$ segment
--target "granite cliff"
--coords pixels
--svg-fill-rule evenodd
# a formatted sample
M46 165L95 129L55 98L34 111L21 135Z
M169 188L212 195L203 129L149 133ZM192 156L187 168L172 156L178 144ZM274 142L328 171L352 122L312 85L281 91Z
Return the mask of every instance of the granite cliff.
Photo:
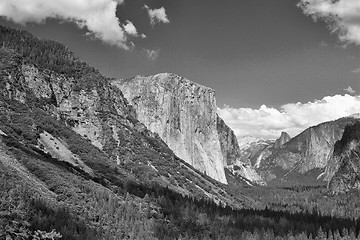
M175 74L163 73L152 76L138 76L134 78L125 80L116 80L111 83L118 87L136 111L137 117L144 125L152 131L158 134L163 141L173 150L175 154L199 170L205 173L211 177L223 183L228 183L224 169L226 166L249 164L249 161L245 162L240 162L240 152L236 137L232 131L217 114L217 109L215 95L215 90L195 83ZM249 181L260 181L258 176ZM252 175L256 175L255 170Z
M291 139L290 135L288 133L284 132L282 132L280 138L278 138L275 142L273 147L276 148L274 149L280 148L287 142Z
M274 148L271 154L267 158L262 160L261 164L259 165L258 170L264 178L268 181L276 179L282 179L281 182L293 182L293 183L305 181L314 182L327 180L325 173L325 169L328 165L330 159L332 155L335 142L340 139L346 126L355 122L356 118L352 117L348 117L333 121L322 123L316 126L310 127L284 144L279 148ZM305 173L308 177L302 177Z
M113 85L118 86L130 103L136 110L137 118L147 127L152 131L158 134L174 152L178 156L199 170L213 178L223 183L227 183L224 171L224 158L222 153L216 126L217 122L217 118L215 96L215 91L211 89L192 82L174 74L163 73L147 77L138 76L132 79L121 81L114 81Z

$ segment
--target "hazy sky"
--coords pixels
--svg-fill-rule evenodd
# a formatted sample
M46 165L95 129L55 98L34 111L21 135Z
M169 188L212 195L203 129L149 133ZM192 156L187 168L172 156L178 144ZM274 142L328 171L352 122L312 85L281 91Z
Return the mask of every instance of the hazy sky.
M234 129L239 137L253 134L257 136L274 137L282 130L287 130L294 134L311 124L317 124L319 120L308 119L307 123L299 123L296 115L290 115L288 106L298 106L298 109L316 109L334 100L347 100L358 103L357 91L360 91L360 35L360 0L341 0L333 4L331 0L302 0L306 7L298 7L300 0L94 0L64 0L60 1L40 0L0 0L0 24L25 29L39 37L52 39L65 43L81 58L109 77L128 78L138 74L147 75L162 72L172 72L183 76L193 81L215 89L220 113ZM291 122L281 126L282 121L270 127L261 122L255 122L260 131L247 133L246 129L254 129L254 121L260 119L259 113L271 118L276 111ZM332 111L321 120L331 120L343 114L351 114L359 110L356 105L346 104ZM336 105L325 105L330 109ZM265 129L271 132L262 133ZM314 17L319 18L315 23Z

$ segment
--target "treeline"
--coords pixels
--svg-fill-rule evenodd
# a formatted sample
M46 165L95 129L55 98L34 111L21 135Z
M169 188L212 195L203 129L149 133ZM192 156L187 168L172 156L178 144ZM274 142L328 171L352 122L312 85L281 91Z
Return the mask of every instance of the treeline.
M78 240L117 239L146 239L150 240L155 239L152 235L152 220L149 216L149 205L144 205L143 210L135 203L130 195L127 195L124 201L107 191L99 192L88 199L87 209L96 209L96 211L87 211L80 215L74 214L64 203L56 202L52 202L47 199L35 197L26 185L7 186L0 184L1 193L0 198L0 239L59 239ZM4 174L0 178L4 181Z
M37 239L157 239L263 239L357 239L360 227L360 222L356 220L336 218L327 216L320 216L317 212L293 214L281 211L246 209L235 209L203 199L196 199L176 193L168 189L155 185L149 186L127 183L125 191L118 191L121 196L117 197L109 192L99 192L88 199L87 204L88 211L80 215L74 215L64 204L52 203L44 199L33 197L23 186L7 187L2 186L2 191L0 207L0 238L12 237L8 239L35 239L35 235L42 236ZM93 211L89 209L96 209L96 215ZM137 194L139 198L131 194Z
M24 57L41 69L48 69L61 74L65 74L70 77L78 78L85 74L92 73L97 73L98 71L76 58L72 52L64 45L58 42L50 40L40 40L27 32L8 28L0 25L0 47L12 49L17 53Z
M161 217L156 220L155 231L155 236L160 239L289 239L289 237L295 237L295 239L333 239L334 235L336 239L355 239L359 235L360 225L360 221L356 220L326 216L321 216L317 211L300 213L291 213L283 211L275 211L267 209L262 210L250 209L235 209L203 199L196 199L182 195L168 189L157 186L147 187L128 184L126 190L139 196L149 196L151 201L157 203L160 207Z
M266 205L270 210L280 211L284 211L292 213L311 212L315 211L324 216L332 216L340 218L347 218L356 219L360 217L360 192L357 190L352 190L348 192L334 195L328 190L327 186L302 186L287 187L257 187L249 189L238 189L234 194L243 194L255 200L260 203L258 208L264 208Z

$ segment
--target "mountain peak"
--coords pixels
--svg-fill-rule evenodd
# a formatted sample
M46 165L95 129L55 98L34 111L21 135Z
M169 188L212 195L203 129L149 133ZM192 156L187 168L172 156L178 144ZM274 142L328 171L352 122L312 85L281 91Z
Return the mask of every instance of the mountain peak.
M146 76L138 75L132 78L128 79L120 79L113 81L113 84L118 86L123 85L127 83L136 84L145 84L149 86L154 86L154 82L155 83L167 89L181 89L198 92L202 92L203 93L208 92L214 94L215 90L211 88L194 82L186 78L174 73L164 72L165 73L160 73L153 75Z
M274 148L280 148L287 142L291 139L290 135L289 134L285 132L281 132L281 134L280 138L276 140L274 144Z

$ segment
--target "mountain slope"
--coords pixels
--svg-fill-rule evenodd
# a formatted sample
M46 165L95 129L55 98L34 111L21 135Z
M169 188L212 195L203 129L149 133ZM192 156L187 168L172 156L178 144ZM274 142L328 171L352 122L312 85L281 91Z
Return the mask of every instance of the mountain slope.
M307 129L284 144L281 148L273 150L270 156L263 160L258 169L265 178L269 181L275 179L294 184L305 183L320 183L324 182L324 171L332 154L333 147L336 141L340 139L344 130L347 125L352 124L358 120L352 117L348 117L333 121L327 122L311 127Z
M280 148L287 142L291 139L290 135L288 133L284 132L282 132L280 138L277 139L274 144L274 148Z
M340 193L348 191L351 189L360 189L360 126L360 122L356 122L355 124L347 126L345 129L341 139L335 143L333 154L326 169L326 178L328 181L330 190L334 193Z
M31 142L36 142L40 135L47 132L60 140L65 138L58 131L59 126L54 126L55 123L48 123L57 119L64 123L82 137L88 140L103 155L102 159L114 169L122 168L132 172L136 179L146 182L151 179L161 185L170 187L185 194L191 194L207 196L212 196L212 193L202 190L201 183L195 184L188 183L187 178L194 183L200 180L209 184L216 191L221 191L220 186L213 181L205 180L203 176L175 156L165 143L134 118L135 112L127 105L126 100L118 89L111 86L109 82L97 72L84 73L80 79L72 78L46 70L40 70L34 65L25 62L3 49L2 56L8 60L2 62L4 70L1 83L2 87L1 93L5 102L15 100L24 108L29 107L27 118L34 126L28 126ZM35 112L43 111L44 118L49 122L44 123L31 114ZM83 152L79 157L86 164L90 156ZM3 117L10 116L9 110L5 108ZM5 119L3 127L12 123ZM71 144L65 140L64 145ZM168 184L171 180L175 184Z
M274 140L266 140L258 138L249 137L245 137L240 140L239 146L240 148L240 158L241 158L243 162L250 161L250 163L255 169L260 167L258 166L260 166L262 160L267 158L271 154L274 142Z

